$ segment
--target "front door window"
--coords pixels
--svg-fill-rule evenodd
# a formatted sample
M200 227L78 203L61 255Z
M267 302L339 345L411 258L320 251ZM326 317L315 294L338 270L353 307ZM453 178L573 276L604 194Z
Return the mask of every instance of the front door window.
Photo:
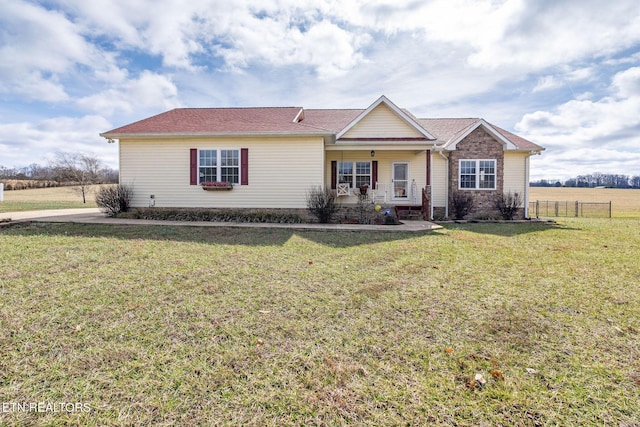
M409 175L408 170L409 166L408 163L393 163L393 198L401 200L409 198Z

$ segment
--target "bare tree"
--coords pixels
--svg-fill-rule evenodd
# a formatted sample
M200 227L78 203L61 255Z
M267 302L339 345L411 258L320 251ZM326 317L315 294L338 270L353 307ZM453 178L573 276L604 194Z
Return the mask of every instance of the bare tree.
M90 189L90 186L98 181L101 168L101 162L97 157L84 154L74 154L62 152L57 152L56 157L51 166L54 171L59 181L66 181L71 182L78 186L78 190L82 196L83 203L86 203L86 196Z
M117 169L113 169L108 167L104 167L104 168L100 170L99 177L99 181L101 184L110 183L116 183L116 185L119 181L119 172Z

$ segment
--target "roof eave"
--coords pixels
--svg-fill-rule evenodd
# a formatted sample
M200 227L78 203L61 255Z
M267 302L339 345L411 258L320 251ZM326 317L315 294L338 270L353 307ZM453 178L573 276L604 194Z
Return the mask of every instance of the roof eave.
M174 138L197 137L248 137L271 136L327 136L334 135L334 132L326 131L302 132L276 131L272 132L192 132L170 133L126 133L108 132L100 133L99 136L108 139L139 138L143 139L154 138L160 138L165 139Z

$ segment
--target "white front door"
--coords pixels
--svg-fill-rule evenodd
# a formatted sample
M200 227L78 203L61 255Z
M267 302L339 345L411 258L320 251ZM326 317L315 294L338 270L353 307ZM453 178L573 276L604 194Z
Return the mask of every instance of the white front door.
M405 162L393 162L392 165L393 176L392 177L392 187L393 185L392 198L395 200L408 200L410 191L409 182L409 163Z

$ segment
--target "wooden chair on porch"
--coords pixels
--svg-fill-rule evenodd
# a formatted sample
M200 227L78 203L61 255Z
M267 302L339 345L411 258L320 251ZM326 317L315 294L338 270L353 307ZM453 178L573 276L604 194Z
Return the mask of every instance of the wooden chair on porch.
M350 186L348 183L338 183L336 187L338 197L345 196L349 196L351 195Z

